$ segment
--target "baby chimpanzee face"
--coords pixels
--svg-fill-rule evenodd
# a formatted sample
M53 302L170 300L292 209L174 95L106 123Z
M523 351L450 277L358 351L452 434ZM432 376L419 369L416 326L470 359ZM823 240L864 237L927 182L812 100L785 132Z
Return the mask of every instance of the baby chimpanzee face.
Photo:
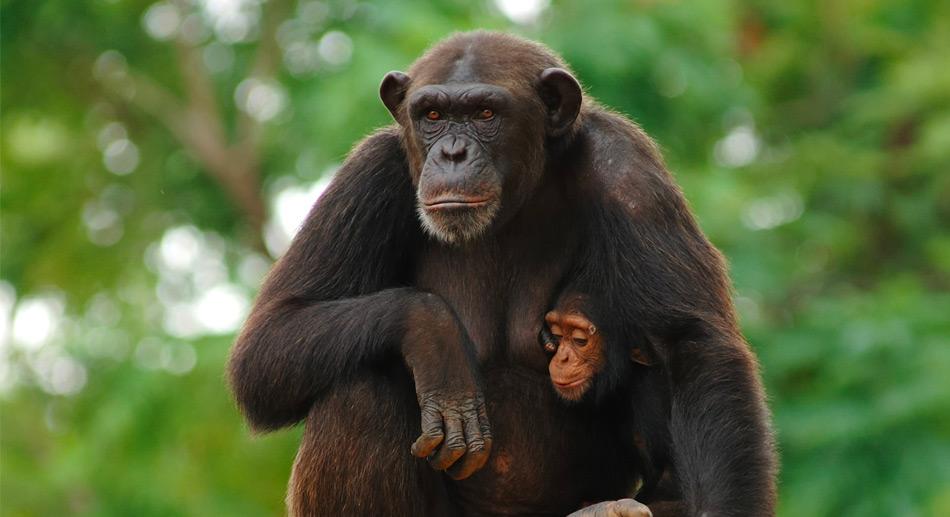
M592 386L595 375L601 371L605 363L602 335L598 333L595 325L572 304L568 303L566 308L559 307L545 314L545 321L550 333L544 344L545 351L554 354L548 366L552 383L557 392L563 399L574 402L579 401Z

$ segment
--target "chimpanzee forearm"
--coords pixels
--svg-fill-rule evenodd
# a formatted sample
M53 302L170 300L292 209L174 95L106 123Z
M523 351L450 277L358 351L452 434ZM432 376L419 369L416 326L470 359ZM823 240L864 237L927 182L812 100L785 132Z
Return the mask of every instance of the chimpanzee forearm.
M774 516L776 466L773 452L774 446L763 389L758 378L756 361L740 338L721 335L710 339L683 342L673 347L670 367L674 389L671 414L672 449L679 487L687 510L686 515L733 516Z
M372 364L405 365L414 380L421 416L421 435L412 447L412 453L429 459L432 466L458 479L466 477L485 464L491 448L491 433L470 341L453 310L441 297L411 287L412 259L422 234L415 212L415 198L398 132L387 128L369 137L354 150L312 210L289 249L271 271L231 355L229 373L234 394L252 427L270 431L302 420L318 396Z
M309 214L289 249L278 261L264 283L254 307L231 354L230 375L233 392L251 424L258 429L273 429L294 423L305 415L318 392L365 362L375 360L396 349L406 331L407 314L427 296L414 290L395 288L406 283L408 253L419 233L413 210L412 191L397 133L384 129L366 139L353 152Z
M279 428L296 422L303 418L316 396L342 379L351 378L353 371L370 362L412 353L423 346L436 346L436 342L456 344L462 342L450 310L438 297L409 288L393 288L358 297L319 302L285 300L275 301L255 312L237 342L231 358L231 376L236 398L253 426L262 430ZM465 356L442 349L443 358L447 361ZM430 343L420 343L416 336L423 327ZM446 364L445 368L451 370L468 366Z

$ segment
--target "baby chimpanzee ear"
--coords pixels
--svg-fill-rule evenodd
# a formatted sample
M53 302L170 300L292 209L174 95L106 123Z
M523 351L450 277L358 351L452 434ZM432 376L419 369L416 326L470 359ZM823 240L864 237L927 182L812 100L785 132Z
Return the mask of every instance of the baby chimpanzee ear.
M631 360L636 363L646 366L652 366L655 362L642 348L638 347L631 348L630 356Z

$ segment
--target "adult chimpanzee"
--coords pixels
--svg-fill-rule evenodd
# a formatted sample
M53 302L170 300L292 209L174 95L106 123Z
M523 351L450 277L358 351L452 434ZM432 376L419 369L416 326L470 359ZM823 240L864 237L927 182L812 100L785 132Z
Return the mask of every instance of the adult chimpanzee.
M650 139L638 127L587 98L562 61L543 46L505 34L475 32L456 35L434 46L405 73L390 72L381 83L381 97L398 124L370 136L353 151L312 211L287 253L276 263L232 352L229 372L236 399L255 430L272 430L308 419L290 484L289 505L295 515L446 515L507 514L562 515L591 502L622 499L651 468L628 444L631 430L642 430L651 450L670 452L673 485L689 515L772 515L775 465L767 411L754 360L737 327L722 257L702 235ZM658 373L622 393L636 414L617 416L605 404L593 410L560 401L548 383L548 360L537 341L545 310L564 292L595 292L608 312L599 318L621 342L650 342ZM628 500L616 506L621 514L644 515L645 507ZM610 356L622 347L607 347L608 362L624 359ZM654 495L639 495L649 505Z

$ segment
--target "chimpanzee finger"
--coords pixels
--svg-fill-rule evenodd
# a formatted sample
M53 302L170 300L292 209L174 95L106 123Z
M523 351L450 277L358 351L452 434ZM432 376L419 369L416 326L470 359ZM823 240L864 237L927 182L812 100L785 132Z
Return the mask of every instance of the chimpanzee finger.
M425 458L432 454L443 441L444 437L442 413L436 409L429 409L423 406L421 416L421 434L411 446L411 451L413 455L421 458Z
M568 517L652 517L652 513L647 506L632 499L623 499L616 501L607 501L586 507L569 515Z
M611 517L652 517L652 513L647 506L633 499L623 499L611 502L608 506L608 515Z
M464 456L446 471L449 476L456 480L465 479L485 465L490 453L490 442L486 442L485 438L481 435L481 426L479 421L477 412L473 411L465 415L463 424L467 446Z
M445 428L445 439L438 451L429 460L431 466L438 470L445 470L457 461L466 452L466 444L461 420L456 415L450 416L446 415L444 418Z
M492 443L492 436L491 427L487 412L487 404L480 397L476 406L476 410L479 423L479 429L486 444L486 449L490 450Z
M604 502L588 506L587 506L566 516L568 517L607 517L607 511L606 509L608 502Z
M542 348L546 353L550 353L550 350L547 349L547 345L549 344L556 349L558 344L553 335L548 328L546 324L542 324L541 329L539 333L539 341Z

